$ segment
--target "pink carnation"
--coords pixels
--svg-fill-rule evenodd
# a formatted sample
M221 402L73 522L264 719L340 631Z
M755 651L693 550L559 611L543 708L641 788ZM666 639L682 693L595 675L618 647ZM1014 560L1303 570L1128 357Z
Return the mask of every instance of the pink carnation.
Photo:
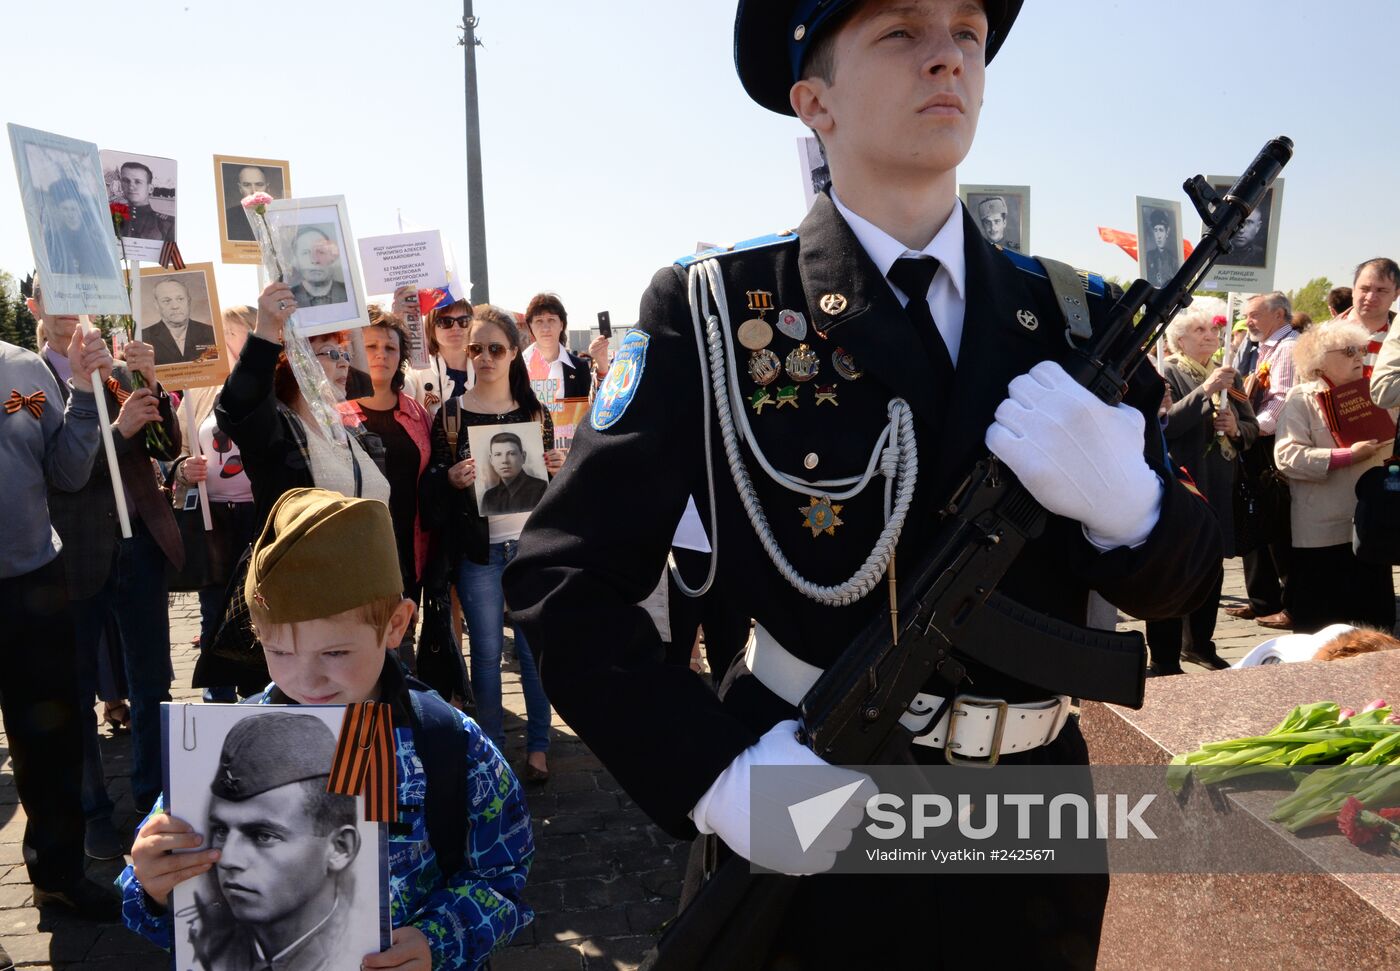
M252 208L261 215L265 210L265 206L275 201L273 197L267 193L263 192L256 192L244 197L241 201L242 207L246 209Z

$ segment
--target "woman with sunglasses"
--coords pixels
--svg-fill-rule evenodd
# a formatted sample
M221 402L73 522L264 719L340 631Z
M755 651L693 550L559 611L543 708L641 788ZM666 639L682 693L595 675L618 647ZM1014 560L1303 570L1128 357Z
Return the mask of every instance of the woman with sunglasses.
M468 329L471 322L473 306L465 300L458 300L448 306L439 308L424 315L424 326L430 360L427 368L409 369L405 388L431 416L435 415L442 402L460 395L471 385L473 378L472 364L466 350ZM394 295L393 310L398 317L403 317L411 299L417 300L416 287L401 287Z
M374 394L343 403L340 408L348 427L365 429L377 436L384 448L384 471L390 486L389 505L404 585L404 596L418 602L430 542L421 522L419 506L419 483L431 455L431 419L422 405L404 390L407 364L404 351L408 338L401 319L371 304L368 310L370 325L363 330L363 343ZM411 629L399 649L400 657L411 671L415 670Z
M1366 440L1339 448L1323 412L1323 392L1364 378L1364 357L1370 335L1362 324L1339 319L1312 326L1297 341L1293 353L1299 383L1291 390L1278 419L1274 456L1280 472L1289 480L1292 538L1289 609L1299 632L1313 632L1337 622L1391 630L1396 622L1391 566L1362 563L1352 552L1352 519L1356 504L1355 487L1360 475L1391 457L1392 441Z
M461 396L444 402L433 424L434 455L428 481L429 494L445 515L444 530L467 623L471 657L471 678L479 723L500 749L505 749L500 672L506 606L500 576L518 549L518 540L529 513L482 517L473 490L478 469L470 448L468 428L538 421L543 429L546 469L551 477L563 466L563 452L553 449L553 427L548 412L533 392L521 353L519 332L511 315L493 306L476 306L466 348L475 368L475 385ZM527 710L527 760L522 775L527 782L541 783L548 778L547 751L549 746L550 710L530 648L518 628L512 628Z

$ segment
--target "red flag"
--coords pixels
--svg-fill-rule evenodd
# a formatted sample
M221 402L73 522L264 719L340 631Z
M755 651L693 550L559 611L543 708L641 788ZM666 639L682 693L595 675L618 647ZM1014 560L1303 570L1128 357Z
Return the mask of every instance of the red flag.
M1104 227L1098 227L1099 235L1103 241L1119 246L1134 261L1138 260L1138 242L1136 234ZM1183 241L1183 258L1189 258L1193 251L1193 245L1188 241Z

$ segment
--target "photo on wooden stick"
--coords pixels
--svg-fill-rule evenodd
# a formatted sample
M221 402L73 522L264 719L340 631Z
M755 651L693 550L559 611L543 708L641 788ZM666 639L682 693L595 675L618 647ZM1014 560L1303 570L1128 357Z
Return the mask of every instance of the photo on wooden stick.
M119 261L117 242L96 144L16 125L7 125L36 269L42 284L45 311L51 315L122 314L128 312L128 300Z
M141 270L140 303L136 310L140 339L152 346L159 380L166 389L183 389L221 385L231 369L224 338L213 263L188 264L183 270L148 267Z
M1020 253L1029 253L1029 237L1030 187L1005 185L961 185L959 189L960 197L984 236L989 242Z
M220 237L221 258L224 263L258 264L261 258L252 228L242 207L241 200L248 195L263 191L277 200L291 197L290 162L250 157L214 155L214 169Z
M130 213L121 230L125 256L128 260L159 263L164 243L176 241L177 181L177 162L172 159L104 149L100 153L109 203L119 203L129 207Z

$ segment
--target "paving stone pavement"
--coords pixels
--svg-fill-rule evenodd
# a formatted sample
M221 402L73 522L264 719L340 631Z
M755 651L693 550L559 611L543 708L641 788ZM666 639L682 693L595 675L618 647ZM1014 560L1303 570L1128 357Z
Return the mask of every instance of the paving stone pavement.
M556 715L550 756L551 778L547 786L529 791L538 851L525 896L537 912L537 920L492 961L496 971L554 971L558 969L634 969L662 923L674 914L688 845L676 842L651 824L589 751ZM0 941L19 967L68 971L169 971L171 958L120 926L101 926L41 913L32 907L32 896L20 851L25 817L18 803L6 741L0 736L6 758L0 764ZM198 701L198 692L188 688L196 656L192 644L198 632L198 605L192 594L171 597L173 696L176 701ZM137 824L127 779L130 767L128 738L102 733L102 748L119 831L130 833ZM517 766L523 762L525 714L517 667L508 660L504 681L508 758ZM1272 633L1251 622L1233 619L1221 611L1216 633L1219 652L1232 662ZM1227 560L1223 606L1245 602L1239 560ZM89 861L89 876L110 883L123 864ZM1120 629L1142 629L1142 623L1121 618ZM1207 676L1206 670L1187 663L1188 676Z

